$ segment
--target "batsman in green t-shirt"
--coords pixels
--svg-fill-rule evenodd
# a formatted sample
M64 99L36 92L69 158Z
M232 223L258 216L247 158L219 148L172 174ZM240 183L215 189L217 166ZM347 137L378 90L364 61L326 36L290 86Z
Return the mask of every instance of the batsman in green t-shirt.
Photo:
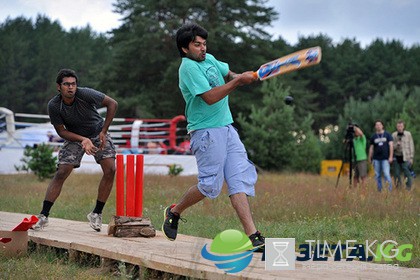
M176 40L181 59L179 70L179 86L186 104L185 112L188 124L187 128L191 139L191 152L196 157L198 172L198 183L187 190L177 203L169 206L164 210L164 221L162 228L164 235L170 240L176 240L178 225L182 212L205 198L214 199L219 196L225 181L227 186L227 193L241 223L255 250L263 252L265 237L256 229L247 197L256 195L254 186L257 180L256 168L248 158L245 148L232 124L233 120L229 105L229 96L237 87L255 82L257 80L252 71L237 74L231 71L228 64L218 60L212 55L207 52L207 30L196 24L185 24L177 31Z

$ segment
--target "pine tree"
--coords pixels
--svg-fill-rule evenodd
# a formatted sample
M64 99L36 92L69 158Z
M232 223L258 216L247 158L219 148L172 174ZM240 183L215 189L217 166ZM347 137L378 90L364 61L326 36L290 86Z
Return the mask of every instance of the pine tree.
M301 124L295 122L293 106L288 106L284 103L284 99L290 92L290 88L285 88L280 79L267 80L263 85L262 92L262 107L251 106L251 113L247 118L242 114L239 115L238 121L241 125L244 137L244 143L248 150L250 158L259 166L264 169L273 170L294 170L312 172L316 172L320 164L321 156L320 147L318 142L310 127L313 121L310 113Z

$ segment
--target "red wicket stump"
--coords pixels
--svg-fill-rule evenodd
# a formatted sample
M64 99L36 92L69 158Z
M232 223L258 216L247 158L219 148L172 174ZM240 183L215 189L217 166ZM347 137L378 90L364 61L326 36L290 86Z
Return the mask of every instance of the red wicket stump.
M134 155L132 154L126 155L126 163L124 166L124 155L120 154L117 154L116 159L116 215L119 216L142 217L143 203L143 177L144 155ZM124 173L124 168L126 172Z

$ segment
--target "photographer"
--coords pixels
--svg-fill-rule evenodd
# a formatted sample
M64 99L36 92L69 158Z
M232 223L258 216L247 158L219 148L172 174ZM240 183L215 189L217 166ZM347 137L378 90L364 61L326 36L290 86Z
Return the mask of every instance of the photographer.
M355 174L353 178L353 183L356 188L358 183L361 183L361 187L364 188L367 175L367 161L366 142L366 138L363 132L357 124L352 124L354 125L349 125L348 130L353 130L354 135L353 142L356 160L355 170Z

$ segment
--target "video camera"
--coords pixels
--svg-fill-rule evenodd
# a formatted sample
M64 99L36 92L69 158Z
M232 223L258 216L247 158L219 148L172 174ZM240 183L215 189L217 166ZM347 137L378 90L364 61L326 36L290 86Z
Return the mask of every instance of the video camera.
M349 122L347 127L346 132L345 139L350 141L354 139L355 130L354 129L355 124L354 124L351 122Z

